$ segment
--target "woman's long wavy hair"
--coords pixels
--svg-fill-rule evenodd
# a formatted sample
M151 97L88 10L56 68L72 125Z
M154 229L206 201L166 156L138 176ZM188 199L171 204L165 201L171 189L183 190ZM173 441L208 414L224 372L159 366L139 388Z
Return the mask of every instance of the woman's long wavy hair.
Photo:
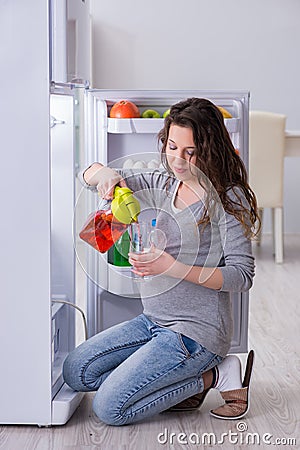
M207 190L204 180L206 176L213 186L220 199L224 209L228 213L233 215L242 224L246 237L252 237L257 232L260 223L256 198L248 183L247 171L241 159L235 150L224 122L223 116L219 108L210 101L202 98L189 98L172 106L169 114L165 119L164 128L159 132L158 139L162 143L161 154L162 163L168 172L174 176L167 162L166 151L170 126L174 125L191 128L196 148L196 166L205 177L198 176L199 181L203 188ZM207 224L209 220L209 207L206 205L206 211L199 223ZM248 205L243 202L238 193L239 188L243 193ZM235 193L235 200L227 194L232 189ZM258 223L258 227L254 226Z

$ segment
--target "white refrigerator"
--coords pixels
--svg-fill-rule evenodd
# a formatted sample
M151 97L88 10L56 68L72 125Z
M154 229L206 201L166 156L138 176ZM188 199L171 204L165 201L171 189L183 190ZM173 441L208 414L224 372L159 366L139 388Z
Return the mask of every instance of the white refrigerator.
M2 125L1 138L2 143L0 188L1 204L0 238L1 258L1 274L0 293L1 303L0 326L1 366L0 377L0 424L14 424L61 425L67 422L80 403L83 394L72 391L63 383L62 367L65 356L76 346L76 318L79 312L70 305L76 305L77 276L83 277L86 294L85 311L89 336L115 323L128 319L141 311L141 304L131 278L122 276L129 268L114 267L107 258L78 241L78 232L89 212L96 208L98 200L96 195L81 189L76 176L79 171L94 161L101 161L120 168L128 157L148 160L157 158L156 134L162 126L163 119L109 119L108 114L111 105L121 99L133 100L143 110L151 107L162 112L179 100L192 96L206 97L229 110L234 118L225 121L234 144L247 167L248 155L248 118L249 92L179 91L117 91L90 89L86 83L64 83L62 79L51 83L49 20L49 1L31 0L25 3L17 0L1 4L1 17L0 38L7 43L2 51L4 81L0 84L1 93L0 120ZM248 293L234 293L233 297L234 317L234 334L231 351L247 352L248 312ZM23 39L17 40L11 34L15 28L22 32ZM77 28L72 21L70 29L72 37ZM71 66L78 60L75 51ZM78 7L83 8L84 3L77 1ZM61 4L56 0L50 6ZM30 14L34 7L35 15Z

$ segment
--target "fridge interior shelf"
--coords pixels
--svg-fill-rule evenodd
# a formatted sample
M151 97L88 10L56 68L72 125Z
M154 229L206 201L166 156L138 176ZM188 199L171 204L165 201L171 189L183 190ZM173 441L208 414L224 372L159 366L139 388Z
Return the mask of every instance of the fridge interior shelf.
M158 133L163 127L164 123L164 119L162 118L155 119L151 118L122 118L120 119L108 118L108 133L119 134L142 133ZM240 118L232 118L230 119L224 119L225 124L227 129L229 133L237 133L240 129Z
M138 118L120 119L116 119L108 118L108 132L111 133L121 134L132 133L156 133L163 127L164 119Z
M123 267L114 265L109 263L108 266L108 291L114 294L129 297L139 297L139 288L138 283L134 281L131 271L131 266L127 266Z

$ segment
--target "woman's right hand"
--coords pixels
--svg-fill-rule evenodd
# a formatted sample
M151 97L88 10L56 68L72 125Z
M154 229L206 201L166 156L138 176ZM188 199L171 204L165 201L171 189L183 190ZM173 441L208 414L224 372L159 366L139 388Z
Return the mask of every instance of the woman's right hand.
M114 189L117 184L122 187L126 187L125 181L118 172L114 170L99 163L93 163L84 173L84 179L88 184L92 186L96 186L100 197L109 200L113 198Z

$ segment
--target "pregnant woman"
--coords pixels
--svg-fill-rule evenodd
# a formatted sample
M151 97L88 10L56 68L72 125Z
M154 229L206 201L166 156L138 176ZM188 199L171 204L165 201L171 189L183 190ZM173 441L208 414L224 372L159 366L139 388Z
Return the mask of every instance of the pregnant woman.
M228 419L241 418L248 411L249 387L254 352L249 352L245 375L242 382L240 360L235 356L226 356L230 348L233 328L230 292L247 291L251 287L254 274L254 260L251 250L251 236L258 217L255 196L248 183L245 167L235 151L220 111L215 105L206 99L191 98L173 105L159 136L161 147L161 160L165 170L147 171L139 173L124 170L116 171L99 163L94 163L82 173L83 181L88 188L99 192L103 198L111 199L115 185L128 186L139 200L143 208L155 208L157 212L156 226L165 234L167 241L164 251L154 248L147 254L128 254L135 274L146 278L141 284L142 314L132 320L119 324L92 337L69 354L64 364L64 377L67 384L77 391L96 391L93 403L94 411L103 422L113 425L130 424L166 410L185 410L194 405L199 407L210 388L218 388L226 403L210 413L215 417Z

